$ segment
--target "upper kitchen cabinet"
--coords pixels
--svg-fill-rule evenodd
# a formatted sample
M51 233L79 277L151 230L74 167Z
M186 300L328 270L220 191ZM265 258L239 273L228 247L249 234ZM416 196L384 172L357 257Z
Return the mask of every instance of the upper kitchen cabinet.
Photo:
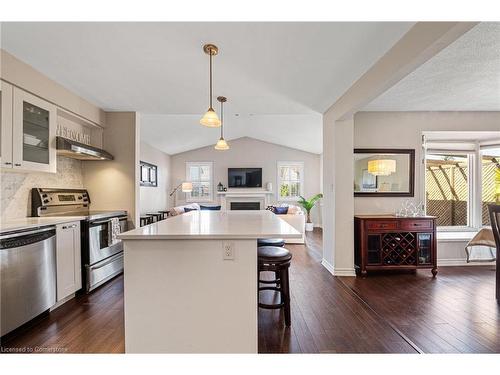
M1 122L0 143L0 161L2 168L12 168L12 108L12 92L13 86L0 80L0 118Z
M12 167L16 169L30 171L47 172L56 173L56 131L57 111L56 106L40 98L14 87L13 89L12 114Z

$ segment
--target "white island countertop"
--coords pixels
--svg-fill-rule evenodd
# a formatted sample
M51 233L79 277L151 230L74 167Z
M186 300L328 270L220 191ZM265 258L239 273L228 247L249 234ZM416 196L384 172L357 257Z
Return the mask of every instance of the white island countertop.
M267 210L255 211L217 211L203 210L201 211L193 211L180 215L120 234L119 238L126 240L185 239L251 239L277 237L282 238L298 238L302 235L293 227L273 213Z

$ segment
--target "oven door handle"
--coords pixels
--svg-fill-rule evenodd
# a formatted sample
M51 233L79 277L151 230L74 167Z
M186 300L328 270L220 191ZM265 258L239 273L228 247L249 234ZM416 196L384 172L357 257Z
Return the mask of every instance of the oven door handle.
M90 226L101 225L101 224L110 223L111 219L112 218L108 218L106 219L105 219L97 221L93 221L89 223ZM127 220L127 217L119 217L119 221L122 221Z
M106 261L97 265L89 266L90 271L91 270L94 270L99 269L117 260L123 258L123 253L119 253L111 257Z
M107 220L94 221L89 223L91 224L88 225L92 226L95 226L103 224L106 224L110 222L110 219L106 219Z

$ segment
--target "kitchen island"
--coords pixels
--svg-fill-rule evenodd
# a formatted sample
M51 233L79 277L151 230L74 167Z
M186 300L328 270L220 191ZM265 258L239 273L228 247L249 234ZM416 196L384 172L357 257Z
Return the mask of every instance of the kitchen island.
M278 216L269 211L193 211L121 234L124 245L125 348L127 353L256 353L258 345L257 320L257 238L299 238L301 234Z

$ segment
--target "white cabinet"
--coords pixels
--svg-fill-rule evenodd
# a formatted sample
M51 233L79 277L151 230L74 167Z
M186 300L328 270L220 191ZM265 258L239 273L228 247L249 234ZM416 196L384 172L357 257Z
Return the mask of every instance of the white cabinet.
M0 119L1 123L0 142L0 164L2 168L12 168L12 118L12 107L13 103L12 94L13 86L0 80Z
M2 110L2 147L1 151L2 157L2 168L12 168L19 171L56 172L56 134L57 112L56 106L40 98L8 84L2 81Z
M82 287L81 262L81 245L80 222L73 222L69 223L56 225L56 261L57 283L57 300L58 302L72 294Z

